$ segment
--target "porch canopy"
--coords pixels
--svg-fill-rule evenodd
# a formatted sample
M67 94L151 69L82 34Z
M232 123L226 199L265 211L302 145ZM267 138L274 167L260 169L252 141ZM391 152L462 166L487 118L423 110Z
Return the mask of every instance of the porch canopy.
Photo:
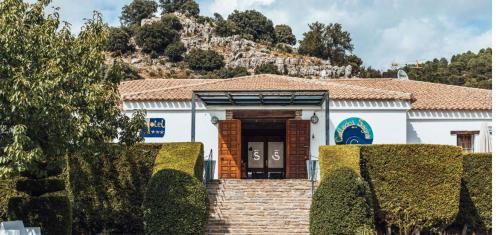
M193 91L191 105L192 110L191 119L191 140L195 142L195 124L196 102L198 99L206 106L287 106L291 105L302 106L322 106L325 102L326 136L326 144L329 145L329 94L328 90L260 90L256 91L242 90L234 90L222 91L211 90L207 91Z
M194 91L193 95L207 106L217 105L230 106L243 106L276 105L304 105L321 106L328 97L328 91L324 91L320 90L316 91L286 91L280 90L278 91L268 90L262 91Z

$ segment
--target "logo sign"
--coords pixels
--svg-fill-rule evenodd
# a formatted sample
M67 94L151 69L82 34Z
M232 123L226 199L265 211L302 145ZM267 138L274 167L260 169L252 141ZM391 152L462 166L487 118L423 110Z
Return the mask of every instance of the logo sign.
M141 133L142 137L147 138L159 138L164 137L165 131L165 119L161 118L146 118L146 127L143 129Z
M342 121L337 127L335 131L335 140L336 144L340 145L345 144L372 144L373 140L373 132L369 124L364 120L360 118L352 117Z

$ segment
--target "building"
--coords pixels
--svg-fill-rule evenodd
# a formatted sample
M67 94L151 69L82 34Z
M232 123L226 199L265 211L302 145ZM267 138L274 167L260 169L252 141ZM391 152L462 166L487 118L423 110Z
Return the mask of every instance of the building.
M459 145L466 151L480 151L479 135L482 127L489 126L491 133L492 109L492 96L490 90L478 89L408 80L388 79L344 79L326 80L308 79L274 75L256 75L223 80L183 79L163 79L128 81L120 85L123 112L130 115L136 110L146 109L148 127L143 133L146 143L198 141L203 143L207 157L211 152L216 165L214 176L220 178L307 178L306 159L317 159L320 144L413 144L417 143Z

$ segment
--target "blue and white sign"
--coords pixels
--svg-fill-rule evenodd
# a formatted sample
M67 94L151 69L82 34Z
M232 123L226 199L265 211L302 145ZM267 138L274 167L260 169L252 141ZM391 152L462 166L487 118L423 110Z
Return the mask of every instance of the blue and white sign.
M373 140L373 132L369 124L364 120L360 118L355 117L351 117L342 121L337 127L335 131L335 140L336 144L340 145L345 144L372 144Z
M164 137L165 133L165 119L161 118L146 118L146 126L142 131L141 133L142 137L147 138L159 138Z

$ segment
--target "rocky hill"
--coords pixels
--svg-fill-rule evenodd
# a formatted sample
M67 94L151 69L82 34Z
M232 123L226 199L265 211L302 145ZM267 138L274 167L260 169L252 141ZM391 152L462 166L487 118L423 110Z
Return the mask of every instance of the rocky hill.
M174 13L178 18L183 27L180 33L181 39L188 51L196 48L201 49L210 49L215 51L224 56L226 67L234 68L239 66L247 68L249 72L253 73L256 67L263 64L275 64L280 73L292 76L328 79L330 78L351 77L351 66L338 66L332 65L329 61L307 56L301 55L293 51L291 53L283 51L269 45L257 43L253 41L245 39L238 35L227 37L220 37L215 34L213 22L209 21L201 22L195 18L178 13ZM163 56L153 59L148 55L141 52L141 49L136 46L136 51L130 55L121 56L123 60L137 69L142 77L147 78L194 78L202 76L189 70L186 65L179 63L171 63ZM150 24L160 20L160 16L142 20L141 25Z

